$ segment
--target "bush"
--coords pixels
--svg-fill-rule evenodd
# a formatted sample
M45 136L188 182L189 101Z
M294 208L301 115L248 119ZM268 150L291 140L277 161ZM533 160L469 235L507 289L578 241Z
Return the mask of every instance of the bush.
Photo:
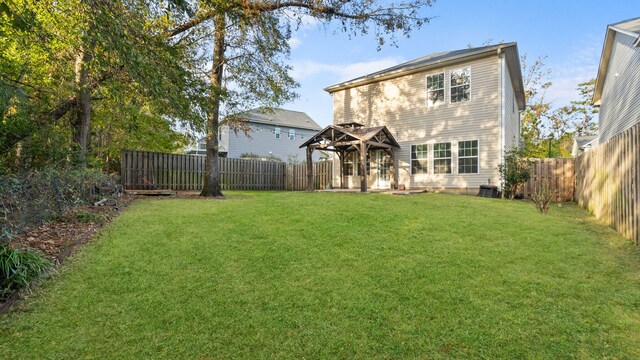
M502 187L503 195L513 199L518 193L524 185L530 178L530 173L531 161L524 157L523 156L523 151L516 147L507 152L504 159L504 162L498 166Z
M42 171L0 176L0 242L6 242L14 235L28 230L45 222L59 217L62 213L73 209L79 206L91 203L104 198L115 198L119 193L120 188L116 179L98 171L81 169L48 169Z
M12 293L28 285L31 281L44 273L52 264L46 259L39 253L32 251L28 251L17 249L12 249L5 245L0 244L0 299L4 299Z
M534 189L534 192L529 196L535 205L537 210L542 214L546 214L547 213L554 194L552 189L548 182L544 181Z
M273 155L264 156L253 153L242 153L240 156L241 159L255 159L262 160L277 161L282 162L282 159Z

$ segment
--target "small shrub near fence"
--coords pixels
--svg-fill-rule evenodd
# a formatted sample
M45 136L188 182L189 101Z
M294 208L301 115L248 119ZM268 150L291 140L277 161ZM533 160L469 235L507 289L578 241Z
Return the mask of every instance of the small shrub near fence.
M85 204L91 203L104 198L116 197L119 189L118 179L106 175L96 171L86 170L48 169L48 170L17 175L10 175L0 176L0 242L7 242L16 234L26 231L47 221L54 219L64 212Z

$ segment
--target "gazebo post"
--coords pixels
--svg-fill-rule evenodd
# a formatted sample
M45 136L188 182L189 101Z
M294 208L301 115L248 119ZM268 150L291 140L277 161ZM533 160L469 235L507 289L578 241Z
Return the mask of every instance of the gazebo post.
M344 155L345 155L343 150L341 150L337 152L337 153L339 160L339 167L340 185L340 189L343 189L344 187L344 172L343 168L344 162Z
M307 189L308 191L312 191L314 190L313 177L313 167L312 156L313 148L311 147L307 147L306 157L307 165L307 182L308 180Z
M367 184L366 163L366 158L367 146L365 142L361 141L360 142L359 150L360 154L361 186L361 192L367 192Z

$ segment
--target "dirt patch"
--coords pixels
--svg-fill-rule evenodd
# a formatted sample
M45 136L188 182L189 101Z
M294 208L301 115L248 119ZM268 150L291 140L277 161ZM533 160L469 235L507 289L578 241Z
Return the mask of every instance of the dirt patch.
M137 197L125 195L119 198L113 204L106 203L101 206L84 206L65 213L56 219L43 224L23 234L14 237L9 244L12 248L33 249L40 251L52 262L54 269L58 266L81 245L85 243L103 226L120 214L122 210L132 203ZM4 302L0 302L0 313L7 311L15 302L28 293L29 289L10 295Z
M56 219L52 221L45 223L31 230L12 239L9 246L16 248L29 248L41 251L46 257L57 265L67 255L69 255L69 248L73 247L85 241L80 241L89 237L101 227L110 221L136 198L132 196L123 196L118 199L116 203L102 206L84 206L65 213Z

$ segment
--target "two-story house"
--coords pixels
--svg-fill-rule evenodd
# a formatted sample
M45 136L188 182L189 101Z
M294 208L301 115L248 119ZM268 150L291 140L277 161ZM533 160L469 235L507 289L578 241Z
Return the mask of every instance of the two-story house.
M281 109L266 110L259 108L241 114L240 118L244 120L244 126L247 131L234 131L227 126L221 126L219 134L219 150L222 157L236 158L245 157L255 157L271 159L304 161L305 157L304 150L299 149L299 145L322 128L304 112ZM199 139L196 149L191 149L187 152L194 154L206 154L206 139ZM316 153L313 160L318 160L321 154Z
M608 26L602 51L593 99L594 104L600 106L599 115L599 143L602 143L630 128L634 125L640 123L640 17Z
M407 188L427 188L471 193L483 184L499 185L498 166L509 149L518 145L520 140L520 111L525 108L525 102L519 56L516 42L433 54L326 88L333 98L334 125L356 123L366 128L385 126L400 147L391 157L387 151L376 150L367 154L366 183L369 188L388 188L393 184L403 185ZM357 151L343 158L343 178L341 183L338 163L335 169L335 184L343 183L347 188L359 188L361 173ZM391 167L394 181L389 181Z

